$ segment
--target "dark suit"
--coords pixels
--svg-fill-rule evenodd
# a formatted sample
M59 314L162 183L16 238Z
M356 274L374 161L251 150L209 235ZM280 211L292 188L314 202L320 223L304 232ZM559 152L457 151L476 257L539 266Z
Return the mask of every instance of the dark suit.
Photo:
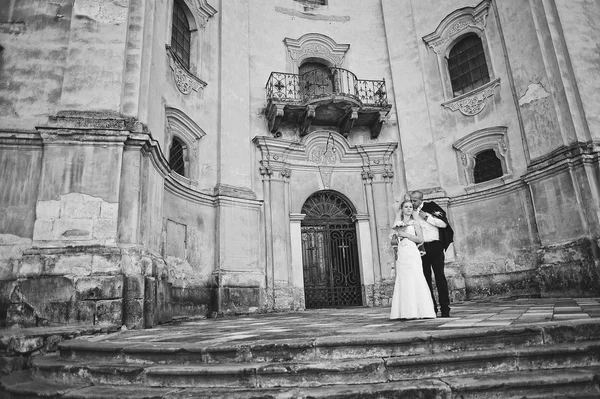
M448 315L450 310L449 303L449 294L448 287L444 272L445 255L445 251L453 240L453 231L447 219L445 211L439 206L433 202L424 202L421 210L442 221L448 226L445 228L438 228L439 236L439 241L424 242L424 246L426 253L422 258L423 264L423 271L430 290L436 312L438 307L433 291L431 271L433 270L440 304L440 309L443 315Z

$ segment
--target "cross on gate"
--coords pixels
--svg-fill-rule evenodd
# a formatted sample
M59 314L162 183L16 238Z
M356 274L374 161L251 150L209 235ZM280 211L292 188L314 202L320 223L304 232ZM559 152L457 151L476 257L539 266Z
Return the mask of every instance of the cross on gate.
M342 249L343 258L345 259L346 257L346 249L350 247L347 245L343 242L342 241L342 245L338 245L338 248Z

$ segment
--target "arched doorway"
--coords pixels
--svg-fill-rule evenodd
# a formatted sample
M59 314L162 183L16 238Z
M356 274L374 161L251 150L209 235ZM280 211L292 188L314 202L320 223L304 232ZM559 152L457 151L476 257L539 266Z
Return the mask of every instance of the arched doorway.
M302 239L302 251L305 303L306 308L318 308L348 306L362 306L362 288L360 275L358 249L356 229L352 217L355 212L349 201L334 191L327 190L317 192L308 198L302 208L302 213L306 215L301 225Z

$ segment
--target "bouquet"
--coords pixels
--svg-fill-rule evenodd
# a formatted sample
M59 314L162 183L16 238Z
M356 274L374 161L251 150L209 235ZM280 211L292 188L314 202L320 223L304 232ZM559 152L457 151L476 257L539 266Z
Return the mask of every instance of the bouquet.
M394 230L398 231L408 226L408 224L401 220L397 220L392 227Z
M396 246L397 245L404 240L404 237L398 237L397 234L399 231L407 227L410 224L408 224L401 220L397 220L393 225L392 227L393 231L390 235L390 239L392 240L392 246Z

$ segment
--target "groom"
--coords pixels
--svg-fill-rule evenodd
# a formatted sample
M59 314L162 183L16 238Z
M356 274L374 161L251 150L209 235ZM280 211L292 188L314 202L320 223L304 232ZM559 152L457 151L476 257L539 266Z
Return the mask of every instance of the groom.
M414 191L409 195L414 209L413 217L419 222L423 232L424 244L426 254L422 256L423 270L424 274L431 293L436 313L438 309L432 286L431 270L433 270L439 298L441 313L441 317L449 317L450 310L449 303L449 293L446 279L444 273L445 251L453 240L453 231L448 222L445 211L434 202L423 202L423 193L419 191Z

